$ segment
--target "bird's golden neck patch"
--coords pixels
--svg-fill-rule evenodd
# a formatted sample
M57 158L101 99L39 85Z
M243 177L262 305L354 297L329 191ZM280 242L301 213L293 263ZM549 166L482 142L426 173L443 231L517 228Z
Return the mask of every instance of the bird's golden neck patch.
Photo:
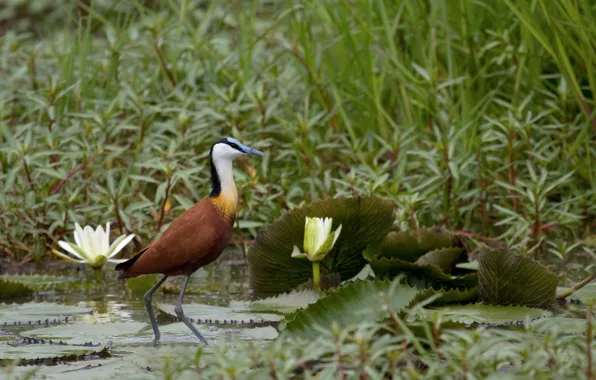
M232 222L235 220L237 209L238 203L238 199L237 192L234 191L233 194L221 192L219 195L209 198L212 204L221 216Z

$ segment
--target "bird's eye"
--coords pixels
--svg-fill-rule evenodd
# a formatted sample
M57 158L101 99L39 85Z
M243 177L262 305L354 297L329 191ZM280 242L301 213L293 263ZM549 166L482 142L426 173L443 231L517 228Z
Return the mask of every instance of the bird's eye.
M239 148L237 144L232 143L231 146L235 149L239 150Z

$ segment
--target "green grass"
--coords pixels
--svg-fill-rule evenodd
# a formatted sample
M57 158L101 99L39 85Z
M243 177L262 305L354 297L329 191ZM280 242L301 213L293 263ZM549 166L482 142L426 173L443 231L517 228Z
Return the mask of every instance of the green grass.
M95 224L113 221L117 232L137 234L133 250L147 243L173 219L209 191L207 153L212 142L229 135L267 153L263 159L236 162L236 177L241 193L241 221L268 223L297 204L335 195L374 194L394 200L400 206L396 223L401 228L442 224L453 230L471 232L479 242L488 236L544 257L555 252L593 257L592 249L577 243L592 233L595 214L596 151L594 147L596 75L596 6L587 0L556 2L540 0L427 1L397 0L213 1L80 2L61 1L40 8L18 0L3 6L2 13L19 15L1 19L0 56L0 202L0 250L19 259L39 258L73 229L74 222ZM245 223L238 233L249 239L259 231L255 224Z

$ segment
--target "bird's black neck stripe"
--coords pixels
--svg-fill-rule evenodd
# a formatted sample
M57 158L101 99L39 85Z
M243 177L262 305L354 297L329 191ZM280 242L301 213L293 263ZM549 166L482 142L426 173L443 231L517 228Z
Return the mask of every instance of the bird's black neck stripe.
M216 197L220 195L221 191L221 182L219 177L219 173L218 173L213 160L213 147L210 152L210 161L211 177L211 181L212 189L210 195L210 197Z

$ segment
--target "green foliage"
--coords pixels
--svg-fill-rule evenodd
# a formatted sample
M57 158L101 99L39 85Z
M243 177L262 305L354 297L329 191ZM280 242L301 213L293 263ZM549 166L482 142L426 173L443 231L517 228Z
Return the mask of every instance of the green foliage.
M290 257L294 245L302 248L304 232L305 217L333 217L333 230L341 224L343 227L340 235L333 248L321 262L321 275L339 273L342 280L351 278L359 272L367 263L361 255L367 244L381 240L391 228L394 217L394 206L392 202L375 197L340 197L315 202L292 210L286 213L260 233L248 252L250 286L257 292L286 292L312 278L312 268L310 262Z
M478 288L479 300L485 303L504 305L522 305L545 308L551 306L555 299L558 277L544 266L528 257L503 250L485 250L480 256L479 260L478 281Z

